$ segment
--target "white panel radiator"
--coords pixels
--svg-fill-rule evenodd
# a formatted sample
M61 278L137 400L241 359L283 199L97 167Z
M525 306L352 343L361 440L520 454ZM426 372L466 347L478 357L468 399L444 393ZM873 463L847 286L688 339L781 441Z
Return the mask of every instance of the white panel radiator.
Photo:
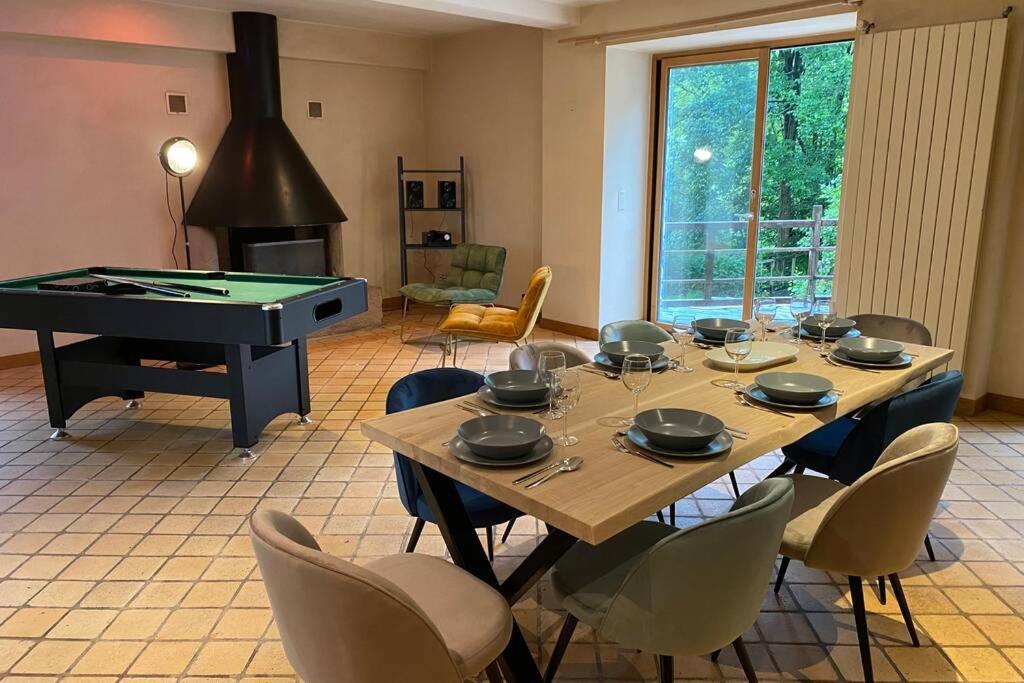
M950 367L961 368L966 343L1008 21L1001 19L879 33L856 38L847 134L834 292L840 315L872 312L906 316L924 322L934 335L935 344L957 351Z

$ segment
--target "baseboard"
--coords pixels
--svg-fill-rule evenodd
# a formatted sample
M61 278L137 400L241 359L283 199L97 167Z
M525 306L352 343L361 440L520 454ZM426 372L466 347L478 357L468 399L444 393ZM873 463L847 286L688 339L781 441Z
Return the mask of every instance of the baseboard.
M5 369L21 367L37 364L40 362L40 357L37 351L27 352L5 356L0 356L0 369Z
M384 311L388 311L401 310L403 296L396 296L394 297L385 297L382 301L382 307Z
M549 319L541 318L538 322L539 326L546 329L567 334L586 339L593 340L598 340L598 329Z
M991 393L988 393L977 399L959 398L956 414L967 417L975 416L987 410L999 411L1019 415L1024 415L1024 398Z
M989 395L984 395L975 399L960 397L958 401L955 414L959 416L968 417L974 416L982 412L986 409L986 403Z

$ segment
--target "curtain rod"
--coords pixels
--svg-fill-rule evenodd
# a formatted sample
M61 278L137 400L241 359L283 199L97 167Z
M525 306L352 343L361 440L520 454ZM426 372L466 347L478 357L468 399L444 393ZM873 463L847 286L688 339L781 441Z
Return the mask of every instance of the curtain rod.
M862 4L862 0L805 0L805 1L773 8L754 10L708 18L642 28L564 38L557 41L562 44L570 44L578 46L589 45L600 45L627 41L631 39L647 39L678 34L689 30L717 26L723 27L748 20L784 15L809 10L824 9L839 6L850 8L857 8Z

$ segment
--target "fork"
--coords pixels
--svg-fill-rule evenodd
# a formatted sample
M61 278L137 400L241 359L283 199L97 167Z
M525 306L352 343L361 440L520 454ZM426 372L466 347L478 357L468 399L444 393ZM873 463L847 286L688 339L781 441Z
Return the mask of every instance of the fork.
M640 457L657 464L669 468L674 468L674 465L646 453L630 449L623 444L621 440L612 435L611 440L616 449L623 453Z
M499 415L504 414L489 407L468 400L463 403L472 408L489 413L495 415Z
M792 419L796 417L795 415L771 408L765 406L757 405L749 401L740 393L736 393L736 397L740 403L746 406L782 416Z
M826 356L823 356L824 360L830 365L840 368L852 369L875 374L880 374L880 370L877 370L849 365L842 364L837 362Z

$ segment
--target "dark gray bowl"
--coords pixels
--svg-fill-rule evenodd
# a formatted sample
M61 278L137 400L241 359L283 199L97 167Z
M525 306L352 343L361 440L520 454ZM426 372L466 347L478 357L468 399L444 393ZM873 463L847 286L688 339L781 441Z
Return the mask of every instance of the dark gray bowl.
M699 450L711 442L724 428L723 422L714 416L701 412L683 409L666 408L642 411L635 416L634 421L636 426L654 445L671 450L684 451Z
M847 338L837 340L836 345L846 352L847 356L854 360L868 362L887 362L897 357L904 351L905 347L901 342L877 338L860 336L862 337Z
M856 326L856 321L850 319L838 318L825 330L825 337L828 339L835 339L843 336L850 332ZM814 317L810 315L802 324L804 332L820 338L821 330L814 321Z
M547 395L548 389L543 377L540 372L532 370L507 370L493 373L485 377L485 383L490 387L497 398L510 403L528 403L540 401Z
M526 417L514 415L489 415L468 420L459 426L458 434L472 452L482 457L500 460L512 459L530 452L536 443L544 436L545 428L540 422Z
M832 382L826 378L811 374L794 372L769 372L755 376L755 383L769 397L780 402L795 405L809 405L815 403L832 390L833 386Z
M647 356L652 363L660 357L664 353L664 349L658 344L652 342L623 340L623 341L609 342L601 345L601 351L607 355L612 362L618 365L622 364L627 356L635 354Z
M695 320L693 324L694 329L707 339L722 341L724 340L729 329L736 328L749 329L749 324L743 321L739 320L723 318L706 318Z

